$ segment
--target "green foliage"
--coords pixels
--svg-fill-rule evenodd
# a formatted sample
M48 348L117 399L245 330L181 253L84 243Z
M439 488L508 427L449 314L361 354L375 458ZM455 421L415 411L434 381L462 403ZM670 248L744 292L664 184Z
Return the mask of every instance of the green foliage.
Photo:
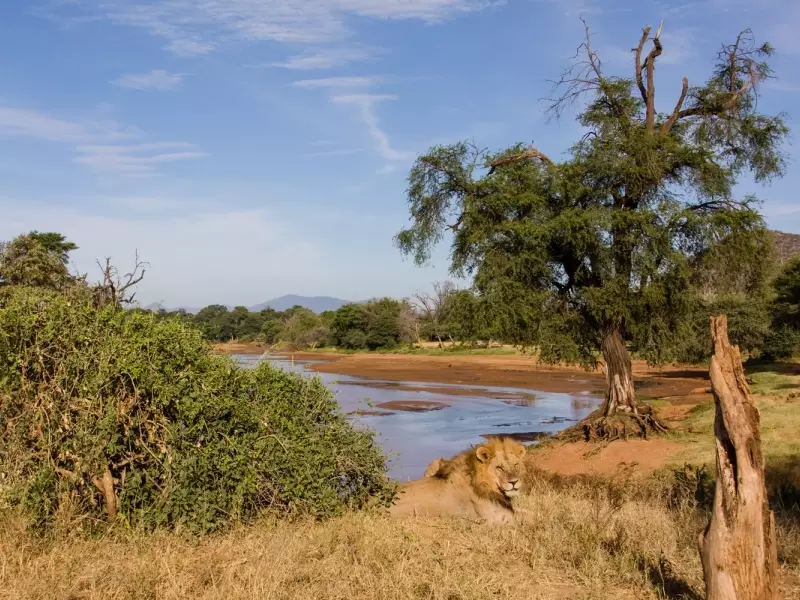
M761 349L760 358L767 360L783 360L792 358L796 355L797 351L800 346L800 332L796 329L783 325L779 325L769 330L765 336L764 342Z
M69 262L69 253L79 248L76 244L67 240L64 235L56 232L39 232L35 230L26 235L31 239L37 241L50 253L60 258L65 265Z
M363 331L356 329L348 331L340 341L340 345L344 348L354 350L367 348L368 341L367 336Z
M371 433L353 428L319 378L308 379L263 365L251 371L239 367L229 358L212 355L200 331L173 318L163 319L146 312L94 308L89 291L76 287L61 293L16 286L0 302L0 428L4 437L0 450L0 470L14 502L24 506L42 528L68 519L73 527L88 527L104 518L104 496L92 482L108 469L114 478L120 517L132 527L149 529L163 527L199 532L216 530L233 523L249 521L265 510L287 515L325 517L392 497L393 488L385 476L385 460Z
M732 279L737 293L761 292L767 279L766 230L755 199L729 200L737 179L748 172L761 182L783 174L782 144L789 132L781 117L759 114L755 100L758 86L771 72L764 62L771 48L756 45L747 33L733 45L725 46L706 85L689 89L683 105L672 115L659 115L646 90L653 82L640 80L641 69L631 78L604 76L591 46L584 45L587 60L565 74L563 93L551 107L556 113L585 93L590 97L577 119L586 132L565 161L557 164L537 150L518 145L492 155L467 143L433 147L417 159L409 174L408 201L412 225L395 236L400 250L423 265L434 247L452 230L451 271L461 277L473 276L474 286L494 324L508 341L538 347L543 360L592 364L603 340L619 335L649 361L660 364L685 351L685 335L705 309L703 294L710 285L715 297L733 292L720 283ZM746 345L755 345L763 335L761 317L742 305L741 338Z
M775 293L774 306L775 322L776 326L785 326L800 331L800 258L796 258L785 265L781 272L774 280L773 287Z
M75 283L76 279L70 275L66 266L69 251L78 247L67 241L60 234L31 232L25 235L21 235L8 242L0 243L0 286L21 285L59 289Z
M687 321L671 359L682 362L699 363L707 361L713 353L713 343L708 334L710 317L724 314L728 316L729 336L731 343L737 345L743 353L753 356L763 355L763 349L773 333L770 320L770 305L764 297L732 295L709 301L700 301L693 307L691 317Z

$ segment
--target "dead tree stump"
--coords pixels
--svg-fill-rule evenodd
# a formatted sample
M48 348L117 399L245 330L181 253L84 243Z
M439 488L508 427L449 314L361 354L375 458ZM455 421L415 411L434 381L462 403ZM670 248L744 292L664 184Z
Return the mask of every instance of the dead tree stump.
M707 600L778 600L777 574L778 570L774 515L769 509L765 485L764 462L761 445L759 413L753 402L745 377L738 347L731 345L728 338L726 315L710 318L714 352L710 366L710 375L716 408L715 417L716 460L717 476L712 516L709 524L699 540Z

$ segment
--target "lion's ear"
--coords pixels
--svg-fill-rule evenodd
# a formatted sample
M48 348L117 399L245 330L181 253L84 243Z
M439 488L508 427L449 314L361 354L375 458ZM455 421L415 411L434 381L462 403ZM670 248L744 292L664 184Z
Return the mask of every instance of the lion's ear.
M491 457L490 451L487 447L482 445L476 448L475 453L477 458L480 462L484 462L488 461Z

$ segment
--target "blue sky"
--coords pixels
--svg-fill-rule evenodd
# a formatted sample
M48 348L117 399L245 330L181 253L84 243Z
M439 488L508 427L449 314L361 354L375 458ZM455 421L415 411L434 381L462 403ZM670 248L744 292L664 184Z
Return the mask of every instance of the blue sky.
M582 40L581 14L588 21L607 72L627 76L632 69L630 52L644 26L664 21L664 51L657 70L657 95L664 109L675 103L683 75L694 85L705 79L719 45L747 26L777 49L773 63L779 79L764 87L760 107L767 112L786 111L794 127L800 106L800 3L795 0L660 0L6 0L0 8L0 240L31 229L60 231L79 244L73 267L94 275L94 259L108 256L125 268L137 251L151 265L139 292L140 301L195 306L216 302L249 305L287 293L360 299L380 295L405 296L447 277L447 247L441 247L430 268L418 269L392 246L392 236L407 223L405 179L415 156L433 144L469 138L494 150L519 141L531 142L556 159L580 133L572 117L548 125L540 101ZM765 202L763 210L771 227L800 234L800 168L793 159L786 177L766 188L742 182L738 193L756 192Z

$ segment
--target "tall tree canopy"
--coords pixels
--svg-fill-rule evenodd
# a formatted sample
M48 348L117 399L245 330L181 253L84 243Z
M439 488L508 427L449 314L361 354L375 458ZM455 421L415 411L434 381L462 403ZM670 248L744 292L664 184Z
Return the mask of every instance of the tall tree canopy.
M760 182L783 174L785 159L780 147L789 130L780 115L770 116L759 113L757 103L760 84L773 75L766 61L773 51L768 44L757 45L750 31L743 31L732 44L722 46L708 81L692 88L686 78L666 114L657 110L654 68L664 49L658 32L651 37L647 26L633 51L631 77L607 76L587 33L579 54L583 58L565 72L555 86L549 109L558 118L568 106L585 100L577 119L586 131L563 162L556 162L534 147L517 146L492 154L466 142L432 148L417 159L409 175L408 199L412 224L396 236L400 250L422 264L428 260L432 247L452 230L451 269L456 276L474 276L474 285L497 314L507 334L520 343L537 346L543 359L593 365L598 352L604 355L608 385L604 407L583 424L582 432L590 437L615 437L662 426L643 404L636 402L628 346L633 346L653 362L669 360L701 289L700 273L718 272L722 260L728 273L747 274L746 286L760 283L759 250L769 244L756 198L732 199L732 189L738 178L747 173Z
M63 235L56 233L42 233L33 231L26 234L20 235L8 242L0 242L0 285L21 285L45 287L57 289L74 282L75 278L70 275L67 268L69 252L78 248L75 244L66 240Z

